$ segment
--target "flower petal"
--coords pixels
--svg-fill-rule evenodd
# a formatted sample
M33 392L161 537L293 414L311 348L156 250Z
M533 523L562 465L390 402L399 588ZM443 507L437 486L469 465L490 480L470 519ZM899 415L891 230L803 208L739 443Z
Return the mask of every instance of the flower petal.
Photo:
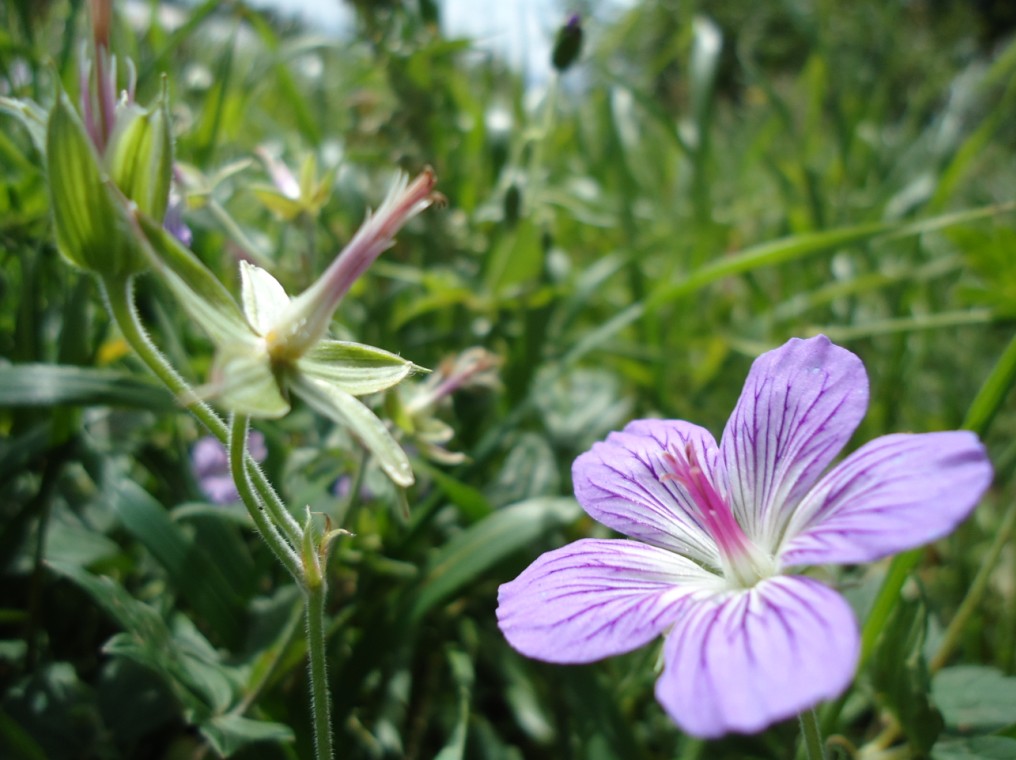
M964 431L919 434L898 434L881 437L860 448L829 472L801 504L789 526L780 559L784 565L823 563L864 563L938 539L952 531L970 512L993 480L992 466L976 434Z
M500 586L497 613L500 628L511 645L526 656L557 663L585 663L636 649L657 637L675 621L677 603L691 596L716 593L723 585L722 579L670 551L623 539L605 540L583 539L541 556L513 581Z
M730 592L724 597L703 597L683 602L680 616L668 636L664 648L665 668L656 685L656 696L673 720L688 734L701 738L715 738L730 732L753 733L841 694L852 681L859 653L859 638L855 618L841 595L813 579L785 575L762 581L750 590Z
M359 400L335 386L321 380L298 374L292 378L292 389L314 409L339 424L344 426L371 452L390 479L399 486L408 487L414 483L412 467L405 452L382 421Z
M587 513L599 522L626 535L673 551L715 568L721 567L716 543L697 519L698 509L691 501L685 488L671 477L671 467L663 456L676 447L682 449L690 443L695 447L700 462L710 480L715 483L716 444L711 434L701 427L682 421L648 419L631 422L621 433L613 433L576 459L573 465L573 478L576 497Z
M265 336L271 331L289 304L290 300L283 287L267 270L245 261L240 261L241 277L241 293L244 312L251 326L258 335Z
M824 335L806 340L793 339L780 348L761 355L752 366L740 398L725 429L720 443L721 461L727 477L727 492L735 515L748 536L767 550L774 551L792 511L851 436L866 411L869 385L863 364L854 354L831 343Z

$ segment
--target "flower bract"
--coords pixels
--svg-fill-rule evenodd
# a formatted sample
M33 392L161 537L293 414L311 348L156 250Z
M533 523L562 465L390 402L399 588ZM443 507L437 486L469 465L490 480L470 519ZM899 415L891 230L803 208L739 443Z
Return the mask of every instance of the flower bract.
M588 515L630 539L583 539L545 554L499 591L498 622L509 643L524 655L555 663L584 663L633 650L663 635L663 669L656 686L656 696L674 721L688 734L709 739L731 732L754 733L841 694L853 679L860 649L857 625L847 601L826 585L799 572L805 565L865 563L941 538L968 515L992 481L992 468L978 437L965 431L886 435L863 446L829 469L867 411L868 383L864 367L856 355L821 337L792 341L757 358L719 443L703 428L681 420L637 420L580 456L572 466L576 497Z

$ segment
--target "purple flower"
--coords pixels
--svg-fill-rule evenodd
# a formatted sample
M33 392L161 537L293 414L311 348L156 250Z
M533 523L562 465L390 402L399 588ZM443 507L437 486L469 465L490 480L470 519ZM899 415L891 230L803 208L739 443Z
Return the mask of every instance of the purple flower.
M227 450L215 437L206 436L198 440L191 452L191 462L193 471L201 490L212 503L222 505L235 503L241 500L230 471ZM263 433L252 429L248 434L247 447L252 457L259 462L263 462L267 455Z
M584 539L545 554L499 592L498 623L511 645L527 656L557 663L584 663L633 650L663 634L663 670L655 694L674 721L689 734L708 739L732 732L753 733L842 693L852 681L859 653L858 627L844 598L821 583L791 570L818 563L861 564L943 537L968 515L992 481L992 468L978 437L966 431L890 435L875 439L823 473L854 432L867 407L869 382L857 356L821 337L793 341L756 359L718 447L708 431L685 421L637 420L580 456L572 466L577 500L595 520L638 541Z

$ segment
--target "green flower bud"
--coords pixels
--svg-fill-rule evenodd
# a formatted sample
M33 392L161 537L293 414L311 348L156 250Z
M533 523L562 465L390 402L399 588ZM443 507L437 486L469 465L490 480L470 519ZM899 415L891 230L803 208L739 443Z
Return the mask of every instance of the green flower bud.
M555 69L561 72L566 71L578 58L581 52L583 37L580 15L574 14L568 20L557 32L552 54L552 63Z
M83 124L65 95L61 92L50 114L46 137L47 173L59 252L73 265L104 277L119 277L142 271L147 265L132 233L125 209L117 199L101 169L96 151Z
M173 166L171 127L164 94L150 109L143 109L133 104L122 106L118 111L115 129L106 149L106 164L111 178L124 195L135 203L142 212L157 220L162 220L166 213Z

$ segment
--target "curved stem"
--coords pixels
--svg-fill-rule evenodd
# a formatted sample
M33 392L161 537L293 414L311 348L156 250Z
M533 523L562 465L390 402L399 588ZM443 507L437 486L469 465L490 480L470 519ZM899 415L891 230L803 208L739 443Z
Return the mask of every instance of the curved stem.
M299 558L290 544L286 542L264 509L262 503L252 488L248 469L243 465L248 455L246 444L248 428L248 418L244 415L232 415L228 441L230 471L242 501L255 524L262 538L291 575L302 584L303 572Z
M326 584L323 579L320 584L309 585L305 591L306 601L307 641L315 743L315 756L317 760L331 760L333 756L333 748L330 715L330 699L327 680L325 608Z
M826 755L824 749L818 717L814 709L811 709L804 712L799 716L800 720L803 743L806 749L809 760L826 760Z
M227 445L229 433L226 423L210 406L195 395L190 385L176 370L152 342L146 332L134 307L132 278L127 278L120 280L100 280L100 286L105 298L109 311L127 342L146 365L163 383L222 444ZM291 546L299 545L301 534L300 526L286 508L258 464L249 454L245 452L244 461L248 474L276 528Z

